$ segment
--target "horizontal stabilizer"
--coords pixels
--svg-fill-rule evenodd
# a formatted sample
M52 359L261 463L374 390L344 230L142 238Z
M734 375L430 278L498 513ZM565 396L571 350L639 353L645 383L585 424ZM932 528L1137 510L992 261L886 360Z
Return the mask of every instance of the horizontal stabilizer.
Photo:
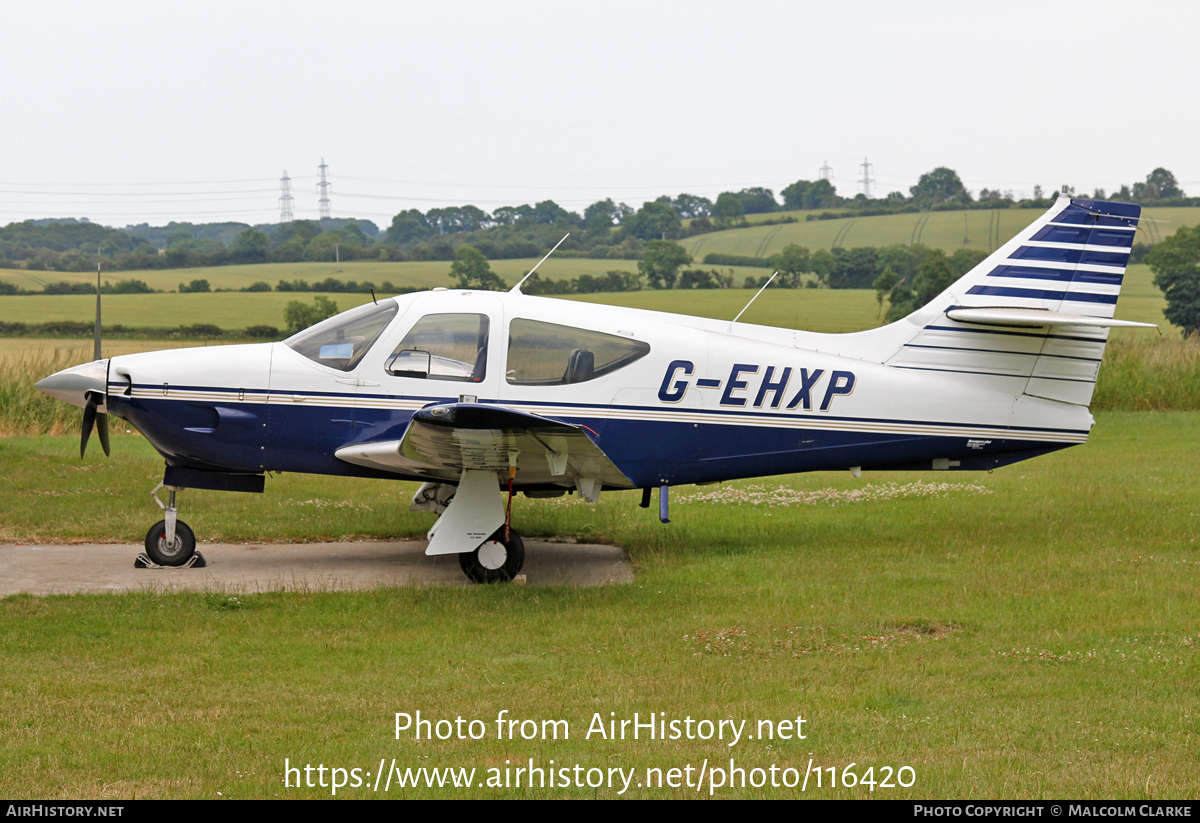
M1020 327L1038 327L1072 325L1110 328L1119 327L1137 327L1158 328L1155 324L1137 322L1035 309L1000 307L996 308L955 308L947 311L947 316L952 320L977 324Z

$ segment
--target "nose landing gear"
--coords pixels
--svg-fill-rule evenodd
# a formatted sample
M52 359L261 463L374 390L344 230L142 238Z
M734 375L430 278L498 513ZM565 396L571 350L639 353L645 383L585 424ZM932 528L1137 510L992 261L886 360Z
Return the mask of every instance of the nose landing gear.
M166 486L169 492L169 503L164 505L156 493L165 486L161 482L150 494L165 514L165 519L158 522L148 530L144 543L145 555L140 555L134 567L148 567L152 564L161 567L204 567L206 563L202 555L196 552L196 539L193 531L187 524L177 518L176 495L178 487ZM143 558L151 562L144 562Z

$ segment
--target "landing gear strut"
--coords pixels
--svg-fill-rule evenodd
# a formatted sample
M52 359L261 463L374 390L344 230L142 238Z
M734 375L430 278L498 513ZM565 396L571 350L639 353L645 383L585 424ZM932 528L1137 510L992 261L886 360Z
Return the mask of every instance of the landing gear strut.
M186 523L177 519L176 494L178 487L167 486L169 493L169 502L165 506L159 499L156 492L165 486L160 483L151 493L152 497L165 514L165 519L158 522L147 533L144 544L147 555L151 561L159 566L177 567L185 565L196 553L196 539L193 531ZM204 565L202 561L192 565Z
M472 582L486 584L512 581L522 569L524 558L524 547L522 539L513 529L508 529L508 541L505 540L505 528L501 527L492 536L473 551L459 554L460 565L463 571Z

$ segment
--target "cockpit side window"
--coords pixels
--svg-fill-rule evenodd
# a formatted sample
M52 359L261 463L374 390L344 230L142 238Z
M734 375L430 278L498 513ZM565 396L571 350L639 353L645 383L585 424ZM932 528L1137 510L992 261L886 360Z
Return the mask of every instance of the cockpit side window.
M647 343L615 335L526 319L514 319L510 326L506 380L511 385L561 385L585 382L613 372L645 356L651 350Z
M343 371L350 371L355 368L399 310L395 301L389 299L382 302L368 304L327 319L286 339L284 343L300 354L322 365Z
M480 382L485 379L489 321L487 315L470 313L427 314L415 324L385 363L386 373L396 376L453 381Z

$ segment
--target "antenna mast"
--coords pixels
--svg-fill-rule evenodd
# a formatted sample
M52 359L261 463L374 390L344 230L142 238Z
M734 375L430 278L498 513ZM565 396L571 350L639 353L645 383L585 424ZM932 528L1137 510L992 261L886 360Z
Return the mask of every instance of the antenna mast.
M317 186L320 195L319 202L319 219L323 220L331 218L331 212L329 196L330 183L328 182L326 171L328 167L322 157L321 163L319 166L320 180Z
M294 199L290 193L290 179L285 169L283 175L280 181L281 189L281 195L279 199L280 213L280 224L294 221L293 210Z

